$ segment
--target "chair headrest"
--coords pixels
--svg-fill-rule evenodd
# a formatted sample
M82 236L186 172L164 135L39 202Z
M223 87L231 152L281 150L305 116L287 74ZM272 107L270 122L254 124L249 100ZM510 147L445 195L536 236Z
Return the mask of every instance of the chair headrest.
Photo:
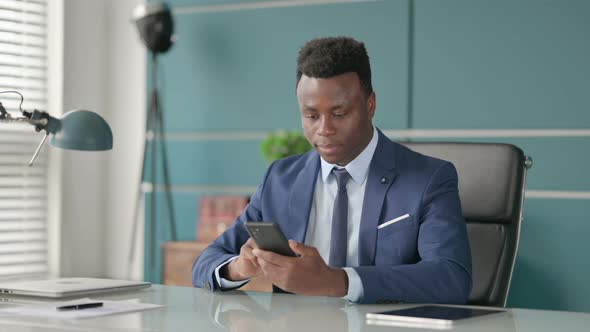
M452 162L457 170L459 181L459 193L465 219L469 221L503 223L509 223L518 219L522 195L523 181L525 174L525 156L522 150L512 144L490 143L462 143L440 142L401 142L401 144L419 153Z

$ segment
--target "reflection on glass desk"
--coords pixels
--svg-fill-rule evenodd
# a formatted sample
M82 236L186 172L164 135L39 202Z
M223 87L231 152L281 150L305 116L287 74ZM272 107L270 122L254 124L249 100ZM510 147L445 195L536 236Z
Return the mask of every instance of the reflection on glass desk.
M416 305L355 305L338 298L298 296L294 295L235 291L216 293L196 288L155 285L148 289L140 291L97 296L92 298L114 300L131 300L166 305L161 309L88 319L65 321L35 318L0 316L0 331L193 331L295 331L299 332L322 331L426 331L411 327L390 327L365 325L365 313L407 308ZM452 331L476 331L480 332L493 331L552 331L588 331L590 324L590 313L584 313L517 309L509 309L506 313L457 322L453 326ZM24 298L6 297L0 299L1 306L16 305L20 302L24 302Z

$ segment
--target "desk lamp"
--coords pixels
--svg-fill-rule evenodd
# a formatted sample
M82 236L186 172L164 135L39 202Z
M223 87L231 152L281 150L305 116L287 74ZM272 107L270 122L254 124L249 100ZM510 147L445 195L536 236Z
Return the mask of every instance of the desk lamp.
M106 121L99 115L93 112L84 110L75 110L68 112L58 119L43 111L35 110L31 112L22 109L23 97L18 91L0 91L0 94L5 93L14 93L19 95L21 99L19 109L23 116L21 117L14 117L0 104L0 123L27 123L33 125L38 133L44 129L46 133L36 150L29 164L31 166L48 136L52 133L51 145L64 149L92 151L108 150L112 149L113 141L112 131Z

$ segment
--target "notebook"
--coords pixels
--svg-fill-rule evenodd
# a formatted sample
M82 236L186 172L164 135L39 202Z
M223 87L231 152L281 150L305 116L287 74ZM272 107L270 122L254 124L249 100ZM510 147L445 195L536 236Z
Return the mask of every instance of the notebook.
M61 278L57 279L10 282L0 282L0 296L4 294L29 296L49 298L60 298L103 293L124 291L137 290L150 287L152 283L141 281L136 281L109 279L88 278Z

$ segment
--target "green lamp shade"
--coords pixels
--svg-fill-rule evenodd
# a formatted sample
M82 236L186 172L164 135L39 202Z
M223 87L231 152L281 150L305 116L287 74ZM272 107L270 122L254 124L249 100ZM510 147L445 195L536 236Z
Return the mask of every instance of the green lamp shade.
M106 150L112 149L113 141L112 131L106 121L99 115L91 111L79 110L74 110L63 115L59 120L59 128L55 133L50 143L53 146L65 149L93 151Z

